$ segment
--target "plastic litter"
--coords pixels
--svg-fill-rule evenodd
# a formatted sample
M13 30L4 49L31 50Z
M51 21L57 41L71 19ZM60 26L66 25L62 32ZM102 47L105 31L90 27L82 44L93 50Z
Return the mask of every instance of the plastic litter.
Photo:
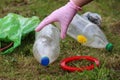
M48 25L41 30L42 31L36 32L35 41L33 47L33 53L35 58L41 65L46 66L47 66L52 63L58 58L60 51L60 43L59 45L60 41L60 33L59 29L55 27L51 24Z
M81 72L85 70L90 70L94 69L94 68L99 66L100 64L99 60L96 58L89 56L74 56L66 58L61 61L60 65L63 70L66 70L72 72L76 71ZM87 60L91 62L94 62L96 64L92 64L88 66L76 67L69 66L66 64L76 60L83 60L81 59L86 60Z
M110 43L108 41L105 35L102 30L98 27L99 26L95 24L90 21L85 17L88 13L87 14L81 17L79 14L76 14L69 26L67 32L67 34L76 40L80 43L85 46L87 46L95 48L104 48L108 50L109 51L111 51L113 47L114 46ZM55 23L56 26L60 28L60 25L57 23Z
M3 54L11 53L14 49L20 45L21 43L22 38L23 38L32 31L34 31L34 30L37 26L39 23L40 22L38 17L34 16L30 18L26 18L20 15L13 13L9 13L8 15L0 19L0 44L1 42L0 46L1 50L0 48L0 53ZM2 45L1 46L2 42L7 43L9 43L7 46L3 46ZM8 47L10 48L6 47L9 45L12 44L10 43L14 43L10 46Z

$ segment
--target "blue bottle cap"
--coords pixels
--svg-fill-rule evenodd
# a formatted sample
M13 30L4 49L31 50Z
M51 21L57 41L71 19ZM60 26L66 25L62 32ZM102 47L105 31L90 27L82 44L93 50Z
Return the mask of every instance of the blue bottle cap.
M50 62L48 57L44 56L46 57L42 57L41 60L41 65L46 66L48 66L49 62Z

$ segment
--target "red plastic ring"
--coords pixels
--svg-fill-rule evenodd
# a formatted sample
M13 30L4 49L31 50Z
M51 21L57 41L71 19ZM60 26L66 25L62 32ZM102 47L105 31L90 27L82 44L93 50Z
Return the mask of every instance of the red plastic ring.
M61 61L60 65L63 70L72 71L70 72L79 71L80 72L86 70L91 70L95 68L94 65L95 67L95 64L96 64L97 67L98 67L100 63L99 64L99 60L93 57L89 56L74 56L72 57L66 58ZM75 60L79 60L83 59L94 62L96 63L89 65L91 66L78 67L80 68L76 67L73 67L66 65L67 63Z

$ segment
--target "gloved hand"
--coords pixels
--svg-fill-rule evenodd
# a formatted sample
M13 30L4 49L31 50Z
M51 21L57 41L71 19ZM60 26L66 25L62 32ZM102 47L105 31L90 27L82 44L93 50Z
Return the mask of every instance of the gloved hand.
M59 22L61 26L61 38L64 39L66 35L67 30L70 23L77 12L79 10L80 10L82 9L78 6L73 3L75 2L72 2L72 0L69 1L71 2L69 2L64 6L58 9L53 12L42 21L35 30L36 31L38 32L39 31L44 27L49 24L53 22Z

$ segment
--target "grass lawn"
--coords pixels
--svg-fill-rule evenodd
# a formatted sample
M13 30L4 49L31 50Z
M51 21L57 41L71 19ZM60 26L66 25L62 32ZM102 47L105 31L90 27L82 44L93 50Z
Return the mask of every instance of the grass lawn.
M104 49L97 49L84 46L83 46L76 41L70 37L68 36L63 40L60 41L60 45L61 49L59 58L52 64L46 67L41 66L35 59L32 52L32 49L34 41L34 32L29 34L22 42L20 46L14 50L11 54L4 55L0 55L0 80L120 80L120 0L94 0L94 1L87 5L82 8L84 9L78 13L81 14L88 11L95 12L101 15L103 20L102 21L102 30L105 34L109 42L113 43L114 47L113 51L112 52L108 52ZM9 13L16 13L24 16L27 17L35 16L39 16L40 20L41 20L51 13L54 10L64 5L69 0L1 0L0 3L0 16L1 18L5 16ZM99 59L100 61L100 67L90 71L78 72L69 72L65 71L60 68L60 61L67 57L74 56L76 55L87 55L95 57ZM79 61L69 64L71 65L77 66L81 65L85 65L90 64L84 61L78 62Z

